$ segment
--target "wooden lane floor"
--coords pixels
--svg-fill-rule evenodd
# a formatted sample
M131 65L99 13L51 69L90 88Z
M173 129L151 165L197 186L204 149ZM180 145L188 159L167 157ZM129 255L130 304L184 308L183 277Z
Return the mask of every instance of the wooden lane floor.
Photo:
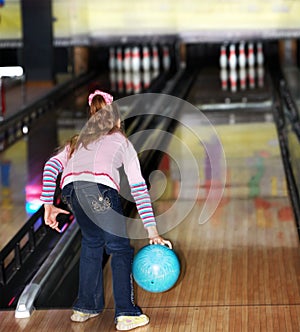
M201 145L196 143L182 127L178 129L176 135L185 139L191 151L199 160L199 181L193 185L200 188L191 210L178 224L163 235L171 240L181 262L181 275L175 287L165 293L153 294L136 287L136 301L150 317L150 324L136 331L235 331L300 331L300 261L299 240L286 186L275 127L272 122L261 123L222 125L215 126L223 147L226 158L226 170L227 182L223 195L214 212L205 223L198 221L206 203L214 205L214 196L210 202L206 200L209 183L208 173L204 172L205 154ZM70 322L71 309L59 310L35 310L30 319L15 319L13 311L0 311L0 331L114 331L112 290L110 269L108 264L105 271L106 308L100 316L81 324ZM177 199L181 183L172 165L168 168L163 164L162 169L167 175L167 183L162 193L159 174L155 175L152 183L151 194L159 198L154 201L155 213L159 216L172 209L179 214L192 199L188 194L178 204ZM171 141L170 148L177 158L188 159L185 149L181 149ZM136 250L148 243L146 240L132 240ZM189 172L190 163L186 162L181 172ZM192 122L196 131L199 124Z
M147 309L147 313L151 318L150 325L136 329L136 331L146 332L159 331L173 332L216 331L237 331L298 331L300 327L299 318L300 311L298 306L273 305L261 305L257 306L225 306L181 307L153 308ZM83 332L106 331L104 332L116 331L113 321L113 309L106 309L100 316L84 323L74 323L69 320L71 310L42 310L34 312L34 318L17 320L12 312L0 312L1 321L0 326L5 331L11 332L32 331Z

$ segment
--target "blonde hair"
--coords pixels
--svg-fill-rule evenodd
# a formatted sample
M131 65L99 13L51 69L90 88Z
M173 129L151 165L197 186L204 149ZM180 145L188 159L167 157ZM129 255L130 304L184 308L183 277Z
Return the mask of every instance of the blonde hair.
M67 143L69 145L68 158L69 159L70 159L75 150L78 140L79 136L80 135L76 134L72 136Z
M85 149L91 143L98 139L102 136L116 132L121 132L123 135L123 132L119 125L120 119L120 114L118 109L115 104L109 104L111 105L106 105L100 109L97 109L91 117L81 132L77 141L76 150L81 144ZM94 99L99 96L94 96L91 107L91 114L95 110L93 107L94 103Z

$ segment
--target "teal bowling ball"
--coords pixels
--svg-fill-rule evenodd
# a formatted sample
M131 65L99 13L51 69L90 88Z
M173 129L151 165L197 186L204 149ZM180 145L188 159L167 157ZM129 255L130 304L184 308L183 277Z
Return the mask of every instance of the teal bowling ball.
M167 246L156 244L158 245L148 245L140 249L134 257L133 261L132 272L135 281L140 287L149 292L158 293L166 291L173 287L178 279L180 274L180 262L175 252Z

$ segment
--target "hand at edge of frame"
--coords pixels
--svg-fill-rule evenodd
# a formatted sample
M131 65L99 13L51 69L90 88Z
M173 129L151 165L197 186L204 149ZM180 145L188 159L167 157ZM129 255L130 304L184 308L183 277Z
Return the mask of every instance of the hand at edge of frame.
M58 227L59 224L57 220L56 219L57 215L61 213L66 214L70 214L70 212L54 206L53 204L44 204L44 220L46 225L47 225L58 232L62 232L61 231Z

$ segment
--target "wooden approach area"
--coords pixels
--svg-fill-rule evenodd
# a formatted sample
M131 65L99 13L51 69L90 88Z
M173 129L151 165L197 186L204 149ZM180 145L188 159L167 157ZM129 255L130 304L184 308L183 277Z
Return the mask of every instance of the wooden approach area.
M258 331L293 332L300 331L300 259L299 240L289 199L286 190L284 176L274 124L252 125L250 141L241 147L241 137L235 140L235 136L239 129L238 125L233 126L230 143L226 143L231 128L218 128L227 159L227 169L228 179L224 194L213 215L204 223L199 223L199 219L205 200L205 195L199 197L190 212L183 221L164 235L171 240L181 262L181 275L175 287L168 291L160 294L148 293L136 286L136 301L150 317L150 324L135 330L143 332L163 331L173 332L182 331L186 332L209 331L231 332ZM74 323L70 321L71 309L61 310L35 310L30 319L15 319L13 311L0 311L0 332L30 332L51 331L55 332L84 331L115 331L110 265L105 270L106 309L101 315L84 323ZM176 194L176 176L170 175L169 194L156 201L154 205L157 214L172 208ZM249 143L253 137L260 137L254 130L259 130L266 135L269 127L270 138L257 143L262 150L272 141L272 151L267 153L250 152L251 147ZM133 240L136 249L146 244L147 240ZM264 181L269 177L269 182L253 183L254 179ZM247 128L241 128L241 135L245 135ZM263 169L264 175L261 179L257 177ZM246 150L255 157L245 155ZM181 204L189 202L187 197ZM176 208L180 211L180 203Z
M182 274L176 286L170 291L160 294L150 294L138 288L136 292L137 301L151 320L148 326L136 330L139 331L237 331L300 331L300 291L299 287L300 259L297 234L292 220L281 222L272 214L272 227L259 229L254 200L237 200L222 203L213 220L201 226L196 223L198 211L196 206L189 219L169 233L182 264ZM106 271L106 298L107 308L100 316L83 323L74 323L70 321L71 310L36 310L29 319L14 319L14 311L0 312L0 330L5 332L30 331L114 331L113 314L113 302L111 294L110 272L108 267ZM286 200L275 200L271 202L278 208L286 204ZM247 212L250 216L242 221L241 216Z

